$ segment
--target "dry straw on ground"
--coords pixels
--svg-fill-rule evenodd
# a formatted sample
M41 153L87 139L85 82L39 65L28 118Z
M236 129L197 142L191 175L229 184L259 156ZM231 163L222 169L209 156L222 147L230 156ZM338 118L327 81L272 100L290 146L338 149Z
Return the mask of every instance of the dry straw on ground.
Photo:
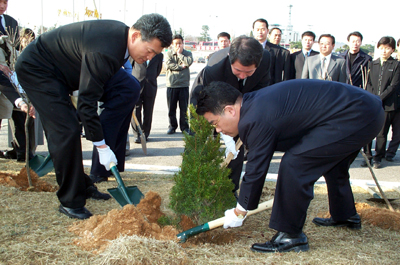
M254 243L269 240L276 232L268 228L269 210L247 218L243 227L227 230L220 228L189 239L187 243L181 244L171 240L158 240L153 238L134 235L129 236L123 235L109 241L108 245L97 254L77 246L73 242L81 238L68 230L76 221L57 212L58 202L54 192L26 192L13 187L0 186L0 264L319 264L400 264L400 234L392 223L389 229L377 227L379 225L365 222L372 219L366 215L383 217L390 216L386 211L377 213L372 211L381 211L386 206L365 201L371 196L358 186L353 188L358 209L363 213L363 228L358 231L341 228L330 228L318 227L311 223L313 216L326 216L328 209L326 185L317 185L315 189L315 197L310 206L304 231L309 239L310 251L303 253L276 253L270 254L254 253L248 248ZM173 184L171 176L126 173L122 173L126 186L137 185L144 194L154 190L162 198L160 211L168 215L173 214L168 208L168 193ZM113 209L122 210L114 199L105 202L101 201L88 200L87 206L95 215L106 215ZM0 171L16 176L24 164L0 160ZM268 200L274 193L274 183L266 183L262 200ZM108 182L97 185L101 191L118 186L113 179ZM55 186L54 173L41 178ZM387 190L388 197L400 197L397 193ZM398 215L400 206L398 201L394 201L393 205ZM397 222L395 217L382 218L387 221L391 218ZM380 208L367 208L372 206Z

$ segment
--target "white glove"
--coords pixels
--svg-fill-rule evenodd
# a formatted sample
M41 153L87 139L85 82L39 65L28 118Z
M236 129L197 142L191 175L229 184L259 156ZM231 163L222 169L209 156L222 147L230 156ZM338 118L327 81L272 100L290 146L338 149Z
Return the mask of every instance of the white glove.
M233 137L226 135L222 133L220 133L221 137L224 141L226 146L225 153L225 157L227 157L229 153L231 153L235 156L231 159L233 160L236 159L238 154L240 150L237 150L236 152L236 144L233 138Z
M96 147L98 151L99 155L99 161L106 169L108 172L110 169L110 163L114 161L115 165L117 164L117 160L115 155L108 145L106 148L102 148Z
M237 217L235 213L234 212L235 208L231 208L233 209L226 210L225 213L225 219L223 227L224 228L226 229L232 227L237 227L242 226L244 220L246 219L247 215L242 218Z

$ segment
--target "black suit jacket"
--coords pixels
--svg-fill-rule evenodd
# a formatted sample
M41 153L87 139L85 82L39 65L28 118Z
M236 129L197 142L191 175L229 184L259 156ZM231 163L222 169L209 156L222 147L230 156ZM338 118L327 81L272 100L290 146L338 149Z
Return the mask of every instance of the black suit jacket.
M305 58L302 50L295 52L290 55L290 62L291 66L290 75L290 79L301 79L302 71L304 66ZM311 50L309 56L313 56L318 54L320 53L313 50Z
M400 62L390 57L382 66L379 58L369 63L369 67L370 71L368 79L367 90L372 93L376 95L380 96L385 111L392 111L397 109L398 94L400 90Z
M238 124L239 136L248 150L246 170L240 189L239 203L247 210L257 209L266 175L272 158L275 151L281 151L285 152L289 150L293 154L300 155L305 152L339 141L359 131L377 117L383 117L383 112L379 98L366 91L344 83L334 82L328 82L321 80L306 80L301 79L287 81L250 93L244 94L240 114L240 120Z
M155 94L157 90L157 78L161 72L162 68L163 60L163 54L161 53L152 58L149 63L147 67L146 76L144 80L141 82L144 82L144 89L148 90L153 91L155 97Z
M17 98L19 98L19 94L17 93L7 77L0 71L0 91L10 100L14 107L14 103ZM6 30L11 34L16 33L16 38L18 41L19 37L19 32L18 23L15 19L8 15L3 14L4 17L6 26ZM19 50L19 43L16 48Z
M274 66L274 78L273 76L274 83L278 83L282 81L289 80L290 78L290 53L288 50L276 45L269 42L266 42L265 47L265 49L269 50L270 52L274 54L275 59Z
M69 24L43 34L25 48L24 52L20 56L17 62L16 69L18 74L18 68L25 68L34 69L34 73L28 77L34 79L36 75L49 75L49 78L57 80L65 85L65 93L71 93L75 90L79 90L78 111L82 122L85 127L86 136L88 140L97 141L104 139L102 128L97 112L97 103L103 94L103 89L104 85L121 67L127 59L127 48L128 32L129 28L122 22L107 20L96 20ZM44 85L45 89L48 89L48 85ZM38 85L38 89L42 88Z
M239 89L239 82L237 77L232 72L231 64L229 58L228 51L229 53L229 48L225 48L215 53L212 57L208 64L197 76L193 84L190 97L190 103L196 106L199 94L204 87L215 81L222 81L227 83L238 89L242 94L249 92L254 91L266 86L270 85L271 80L270 75L270 53L266 50L264 50L263 57L259 66L253 74L249 78L248 76L242 90Z
M365 76L368 68L368 64L371 60L372 62L372 57L367 54L361 50L360 50L355 59L352 65L349 64L351 64L350 60L349 51L339 54L339 56L340 56L346 60L346 65L347 83L364 89L362 82L363 82L361 68L363 69Z

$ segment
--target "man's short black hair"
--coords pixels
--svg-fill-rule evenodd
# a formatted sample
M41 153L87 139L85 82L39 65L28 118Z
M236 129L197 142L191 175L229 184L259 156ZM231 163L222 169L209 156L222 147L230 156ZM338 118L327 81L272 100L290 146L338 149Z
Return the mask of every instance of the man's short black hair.
M172 40L179 39L181 39L183 42L183 37L179 34L175 34L172 38Z
M258 22L265 23L267 30L269 26L267 20L263 19L264 18L260 18L256 20L253 22L253 28L254 30L254 26L256 22Z
M350 33L347 37L347 41L349 41L351 36L355 36L360 38L362 42L363 38L363 37L361 33L357 31Z
M227 105L234 105L238 98L242 96L241 92L229 84L224 82L218 81L213 81L200 92L196 111L198 115L203 115L207 112L210 112L216 115L220 114Z
M396 42L394 38L390 36L385 36L381 38L377 44L377 48L378 48L382 45L389 45L394 51L396 48Z
M222 32L217 35L217 39L219 39L221 37L227 37L229 41L230 39L231 38L229 33L225 32Z
M272 28L269 32L270 35L274 30L279 30L282 35L282 30L280 28L276 27Z
M315 33L311 31L305 31L301 36L302 40L303 38L303 37L307 36L312 37L315 42L316 37Z
M241 35L233 40L230 47L229 52L230 63L233 64L238 60L240 64L244 66L248 66L255 65L257 68L260 64L262 59L264 49L260 43L254 38L245 36L246 35Z
M335 37L333 35L329 34L323 34L321 35L320 36L318 42L319 43L321 39L321 38L326 37L327 38L331 38L332 42L332 44L335 44Z
M140 31L142 40L148 42L153 40L151 39L158 38L161 42L161 47L169 47L172 42L172 33L170 25L166 18L159 14L153 13L144 15L138 19L132 27L132 28Z

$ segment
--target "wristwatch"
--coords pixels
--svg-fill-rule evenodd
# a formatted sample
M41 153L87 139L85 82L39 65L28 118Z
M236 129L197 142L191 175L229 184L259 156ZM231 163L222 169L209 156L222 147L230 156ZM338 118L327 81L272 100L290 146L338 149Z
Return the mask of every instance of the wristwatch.
M237 212L235 207L234 212L237 217L237 218L242 219L244 219L246 217L247 213L244 215L240 213L239 215Z

